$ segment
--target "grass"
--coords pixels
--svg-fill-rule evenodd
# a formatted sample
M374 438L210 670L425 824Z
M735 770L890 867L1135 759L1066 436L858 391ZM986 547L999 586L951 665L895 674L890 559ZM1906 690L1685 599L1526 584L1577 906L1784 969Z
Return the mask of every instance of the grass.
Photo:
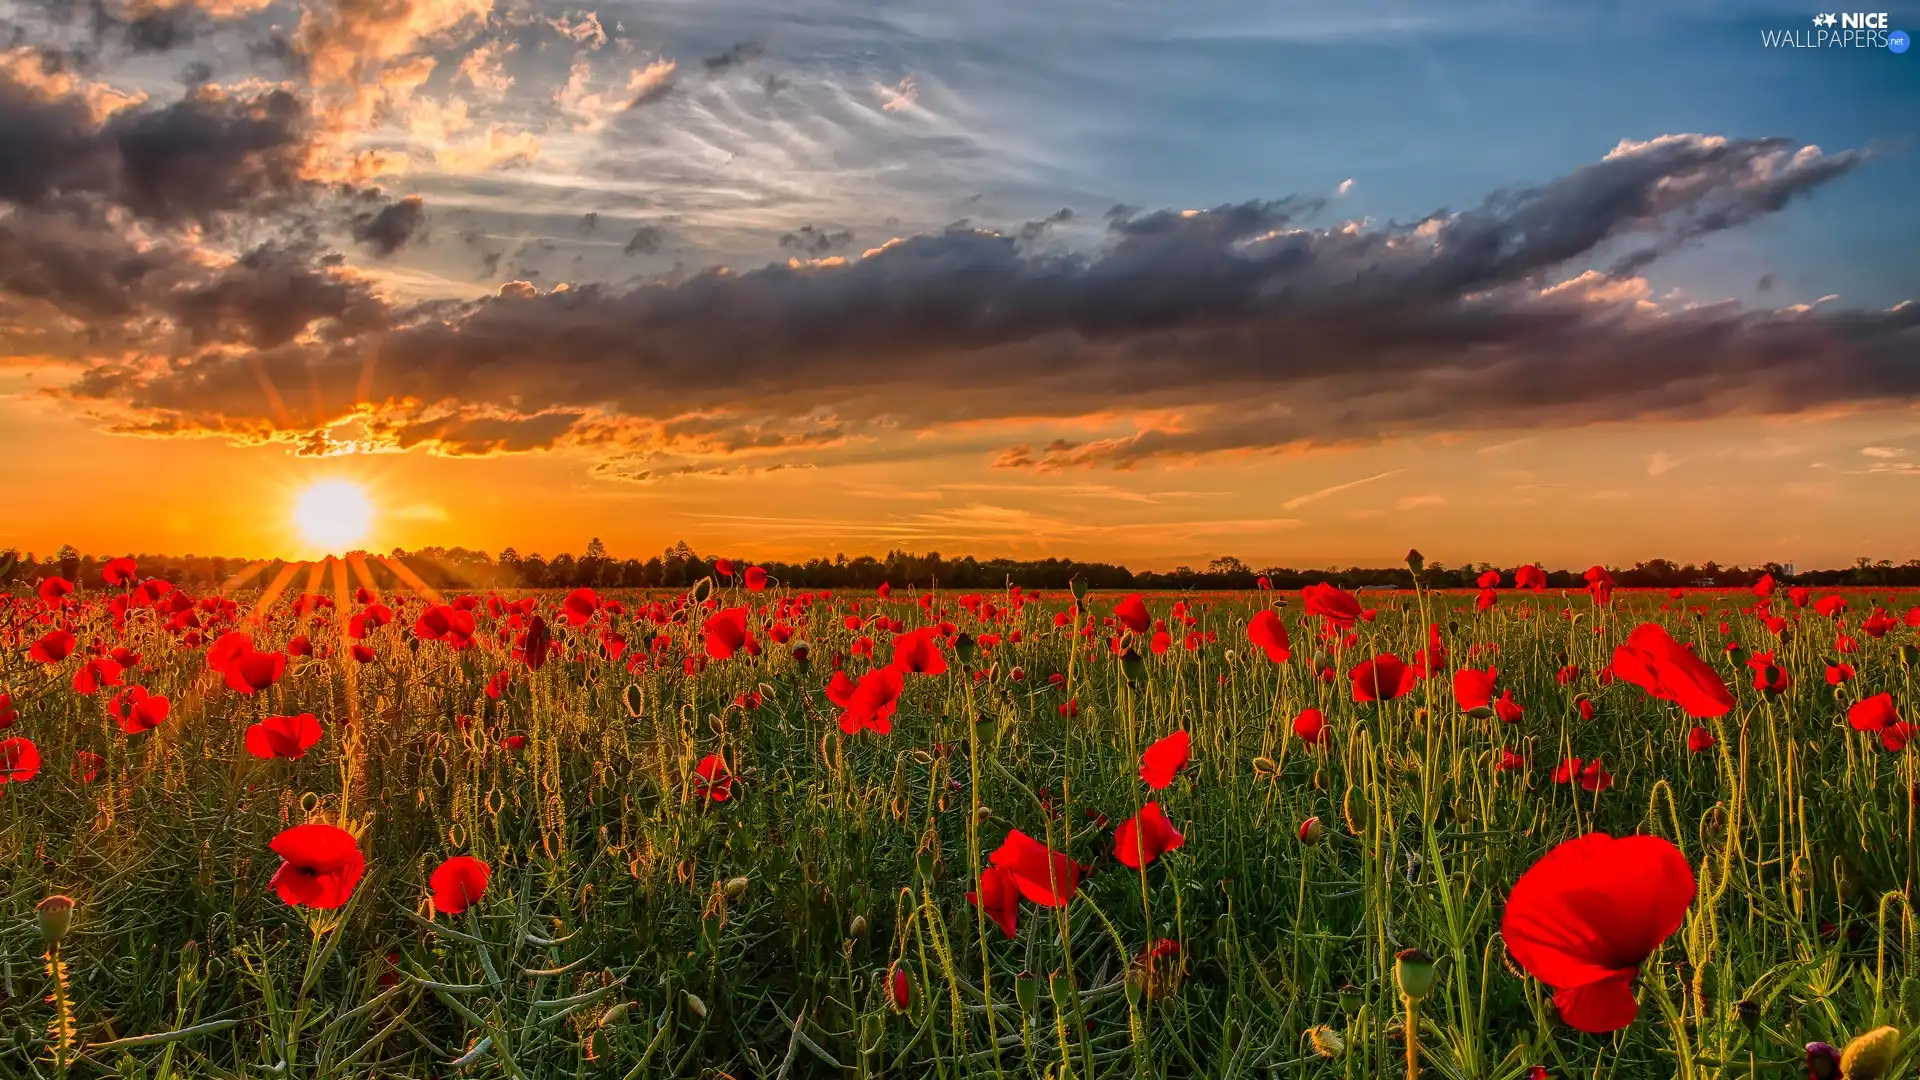
M160 728L131 736L69 682L81 659L30 664L23 651L47 627L30 595L2 609L0 681L46 764L34 780L0 787L0 1076L255 1077L1161 1077L1384 1077L1408 1068L1394 953L1417 946L1440 959L1440 979L1418 1013L1422 1076L1511 1080L1542 1064L1553 1077L1802 1077L1802 1045L1915 1022L1920 999L1912 907L1915 760L1846 727L1847 703L1886 690L1915 718L1905 625L1876 640L1856 627L1875 600L1900 614L1914 597L1852 589L1845 629L1807 609L1777 643L1740 592L1625 593L1601 609L1582 594L1504 592L1491 612L1475 612L1472 594L1366 593L1380 614L1337 650L1289 597L1295 659L1275 665L1245 641L1246 619L1271 595L1148 596L1156 618L1182 599L1209 642L1117 663L1107 645L1114 594L1086 598L1091 637L1054 625L1070 596L1028 603L989 623L940 593L933 609L973 635L1022 633L942 675L911 676L891 735L843 735L822 692L835 657L878 630L845 628L850 603L916 627L936 620L911 597L836 596L782 616L811 647L805 664L788 644L702 665L698 621L608 616L632 644L613 662L589 629L559 627L556 593L539 597L567 655L529 673L482 609L480 642L462 652L411 634L419 599L368 639L376 658L357 664L335 638L353 604L297 621L283 598L248 625L264 650L303 630L334 655L296 660L269 691L236 695L147 610L116 628L94 592L67 613L79 636L141 653L128 678L173 701ZM1594 830L1665 835L1683 849L1701 884L1687 923L1643 969L1639 1020L1613 1037L1583 1036L1557 1021L1546 989L1506 960L1497 931L1505 892L1554 843ZM1708 753L1688 752L1688 719L1630 686L1595 679L1629 628L1659 619L1719 668L1739 698ZM1442 676L1393 703L1355 704L1344 671L1376 652L1410 658L1438 623L1455 666L1492 664L1526 714L1513 725L1456 708ZM1011 827L1097 867L1064 909L1025 904L1011 941L962 896ZM369 869L346 908L319 914L287 907L269 889L276 833L311 818L359 832ZM1112 830L1153 794L1187 841L1138 874L1114 862ZM327 734L303 761L255 760L241 749L244 727L266 714L316 714ZM462 917L434 916L424 885L435 864L464 852L493 866L488 894ZM1166 791L1149 793L1136 775L1145 745L1180 726L1192 732L1194 761ZM66 992L54 994L33 907L56 892L79 902L62 950ZM1765 697L1721 647L1776 647L1792 688ZM1603 760L1615 783L1601 792L1549 780L1568 756ZM719 752L739 777L727 802L705 799L691 770ZM1841 632L1857 638L1856 679L1836 690L1822 676ZM1291 736L1292 717L1310 704L1325 711L1331 738L1317 750ZM780 594L721 591L724 604L751 604L762 641ZM106 759L92 784L69 772L81 749ZM891 1003L889 972L908 973L907 1008ZM1494 771L1503 747L1527 757L1525 769ZM504 669L517 672L499 701L484 689ZM1318 845L1297 835L1310 816L1326 826ZM614 593L632 613L663 597ZM71 1007L72 1044L52 1036ZM1179 951L1142 959L1159 938Z

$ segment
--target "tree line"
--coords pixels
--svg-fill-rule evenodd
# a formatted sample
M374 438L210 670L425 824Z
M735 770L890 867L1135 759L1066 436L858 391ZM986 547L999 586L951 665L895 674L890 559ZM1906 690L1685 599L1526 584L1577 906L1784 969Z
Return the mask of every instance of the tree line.
M798 562L759 562L775 583L801 588L867 590L879 587L984 591L1016 586L1031 590L1064 590L1077 577L1096 590L1253 590L1263 577L1273 589L1288 590L1323 581L1347 588L1412 586L1408 566L1305 569L1251 566L1233 556L1218 557L1202 568L1181 566L1169 571L1135 571L1118 564L1067 559L950 558L895 550L882 557L837 555ZM723 557L699 554L683 541L648 559L612 557L597 537L579 554L521 554L511 546L495 555L458 546L359 554L374 584L383 591L404 587L410 575L437 589L682 588L717 571ZM1775 563L1747 566L1677 563L1660 558L1609 571L1623 587L1744 587L1771 573L1777 581L1814 586L1920 586L1920 558L1900 564L1860 558L1851 567L1811 570ZM253 567L247 583L260 586L275 579L288 562L198 555L134 554L141 576L161 578L192 591L216 587ZM84 554L69 545L46 557L11 549L0 551L0 585L30 585L56 575L86 587L100 587L100 570L114 554ZM1452 567L1430 562L1424 566L1424 582L1434 588L1468 588L1489 568L1503 571L1503 584L1512 584L1512 568L1480 563ZM1550 588L1584 588L1584 568L1548 570ZM295 572L286 587L302 589L308 576ZM732 557L736 574L745 570L748 559Z

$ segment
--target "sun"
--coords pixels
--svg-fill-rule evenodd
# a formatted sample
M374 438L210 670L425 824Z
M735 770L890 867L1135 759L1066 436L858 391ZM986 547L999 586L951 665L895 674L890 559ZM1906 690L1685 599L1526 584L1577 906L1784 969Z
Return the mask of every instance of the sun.
M335 554L344 552L364 540L369 531L375 510L365 490L359 485L341 478L316 481L299 492L295 500L292 513L294 524L305 541L321 551Z

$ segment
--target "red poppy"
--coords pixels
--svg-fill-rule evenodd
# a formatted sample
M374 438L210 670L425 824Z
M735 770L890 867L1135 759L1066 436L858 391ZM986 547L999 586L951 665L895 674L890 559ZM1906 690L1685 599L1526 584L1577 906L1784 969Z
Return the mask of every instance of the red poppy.
M1555 1003L1564 1019L1576 1029L1596 1035L1630 1025L1638 1010L1630 986L1642 963L1680 927L1696 894L1695 877L1683 854L1671 843L1658 837L1638 836L1615 839L1600 832L1561 843L1520 877L1508 899L1501 930L1511 956L1527 972L1555 989Z
M532 671L538 671L546 662L552 650L551 632L543 618L536 614L528 617L526 629L518 638L514 655Z
M281 653L249 652L235 660L225 668L225 679L229 687L242 694L253 694L271 687L285 672L285 656Z
M294 657L307 657L312 655L313 650L310 638L305 635L295 635L289 641L285 650L288 655Z
M731 560L726 558L715 558L714 563L715 572L719 575L730 579L734 576L735 568Z
M1052 907L1066 906L1077 887L1082 868L1066 855L1055 851L1016 828L1010 832L1001 846L990 855L990 863L1010 875L1022 896L1036 904Z
M1771 573L1766 573L1752 586L1752 591L1755 596L1764 600L1772 596L1776 586L1776 582Z
M1323 744L1328 738L1327 723L1321 711L1314 707L1307 707L1293 720L1292 729L1295 735L1310 746Z
M1114 605L1114 613L1120 622L1135 633L1144 634L1151 628L1152 620L1142 596L1136 593L1127 596Z
M704 796L714 802L724 802L730 799L734 778L728 769L723 758L715 754L709 754L702 758L694 768L695 780L694 785L696 796Z
M76 782L90 784L97 779L99 771L105 763L105 758L90 751L80 750L76 752L71 771Z
M1848 713L1850 727L1860 731L1878 732L1900 721L1890 693L1882 693L1858 702L1851 706Z
M1496 715L1503 723L1511 724L1516 723L1524 717L1524 708L1511 697L1511 690L1503 690L1499 698L1495 699L1493 703L1493 708Z
M18 719L18 713L9 694L0 691L0 730L4 730L12 725Z
M56 629L42 636L29 648L29 656L33 661L44 664L56 664L67 658L73 651L77 643L75 636L69 631Z
M1691 716L1703 719L1724 715L1733 708L1734 700L1721 677L1658 624L1646 623L1633 630L1625 644L1615 649L1611 667L1617 676L1639 686L1655 698L1674 702Z
M1825 680L1831 686L1840 686L1855 677L1855 669L1852 665L1843 663L1837 664L1830 663L1825 668Z
M1899 753L1914 738L1915 726L1904 722L1895 722L1881 729L1878 734L1883 747L1890 752Z
M165 696L152 695L144 687L135 685L128 688L110 699L107 710L126 734L137 734L153 729L165 721L170 711L170 702Z
M1455 671L1452 680L1453 695L1459 707L1464 711L1489 706L1498 669L1491 666L1485 669L1462 668Z
M1178 848L1184 843L1184 836L1169 823L1157 802L1148 802L1136 816L1120 824L1115 830L1116 858L1124 865L1137 870L1151 863L1164 853Z
M982 868L978 892L970 890L965 894L967 902L980 907L1009 939L1017 935L1019 890L1010 874L993 865Z
M282 831L271 843L272 850L284 860L269 882L282 900L290 905L326 910L336 909L346 903L365 870L365 859L355 838L345 830L327 824L304 824Z
M1831 618L1845 611L1847 607L1847 602L1844 596L1837 594L1831 594L1814 602L1814 609L1819 615Z
M57 577L51 577L42 580L37 587L37 594L41 600L49 604L56 604L61 602L74 591L73 583L63 578Z
M1709 730L1703 727L1695 726L1688 733L1687 746L1690 752L1696 754L1704 752L1712 748L1716 743L1716 738Z
M245 747L249 754L260 759L300 759L321 739L323 732L321 724L312 713L303 713L292 716L270 716L248 727L245 734Z
M97 657L88 661L75 673L72 683L72 689L76 694L90 695L96 692L100 687L120 685L122 681L122 666L108 657Z
M452 915L459 914L478 901L484 893L490 880L490 867L484 862L471 856L459 855L447 859L431 873L429 880L433 906L438 913Z
M904 681L900 670L892 666L871 670L860 679L839 720L840 727L846 734L853 734L863 729L870 729L882 735L891 733L891 718L896 710L899 697L904 687Z
M899 635L894 640L894 653L891 666L903 674L920 674L937 675L947 671L947 665L937 641L939 631L937 627L926 627L911 633Z
M1786 670L1775 662L1773 652L1755 653L1747 660L1747 665L1754 670L1753 687L1769 695L1777 695L1786 691L1790 684L1791 680Z
M527 736L515 734L504 737L501 741L501 745L504 750L511 752L518 752L526 746Z
M748 610L745 606L720 610L708 617L703 624L703 636L707 655L715 659L729 659L737 652L746 651L750 655L758 651L748 628Z
M41 765L41 757L35 744L29 739L22 737L0 738L0 783L31 781L37 774Z
M1251 643L1264 651L1268 659L1275 663L1283 663L1291 659L1290 642L1286 628L1276 612L1269 608L1256 612L1248 624L1247 635Z
M1175 777L1190 759L1190 733L1182 729L1160 739L1149 746L1142 756L1141 778L1152 790L1161 790L1169 786Z
M1344 628L1360 617L1361 611L1357 599L1332 585L1324 582L1306 586L1302 591L1303 604L1309 613L1320 615Z
M1351 674L1354 701L1363 702L1394 700L1410 692L1418 681L1418 673L1392 653L1386 653L1355 666Z
M563 615L570 626L580 626L592 620L600 605L600 599L592 588L581 587L574 590L565 597L562 606Z
M423 640L440 640L457 649L464 649L472 644L476 628L475 618L472 612L444 604L427 606L415 622L414 634Z
M1515 572L1515 588L1537 591L1544 590L1547 586L1547 578L1545 573L1539 566L1530 564L1518 568Z
M1500 757L1494 766L1496 772L1510 770L1523 767L1526 760L1520 755L1507 748L1502 748Z
M744 583L747 589L752 592L759 592L765 590L768 580L768 572L762 567L755 565L747 568L744 574Z

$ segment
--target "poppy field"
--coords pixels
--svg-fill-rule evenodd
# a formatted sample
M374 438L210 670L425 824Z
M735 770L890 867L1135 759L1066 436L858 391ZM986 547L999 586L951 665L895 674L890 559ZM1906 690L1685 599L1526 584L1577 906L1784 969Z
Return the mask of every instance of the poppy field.
M1834 1078L1911 1076L1920 1011L1920 932L1911 901L1916 846L1920 591L1794 585L1627 591L1595 566L1584 590L1550 589L1538 567L1487 573L1476 590L1174 592L803 590L723 560L688 590L376 591L347 559L313 564L304 587L188 593L122 559L88 582L46 577L0 600L0 1077L1028 1077Z

